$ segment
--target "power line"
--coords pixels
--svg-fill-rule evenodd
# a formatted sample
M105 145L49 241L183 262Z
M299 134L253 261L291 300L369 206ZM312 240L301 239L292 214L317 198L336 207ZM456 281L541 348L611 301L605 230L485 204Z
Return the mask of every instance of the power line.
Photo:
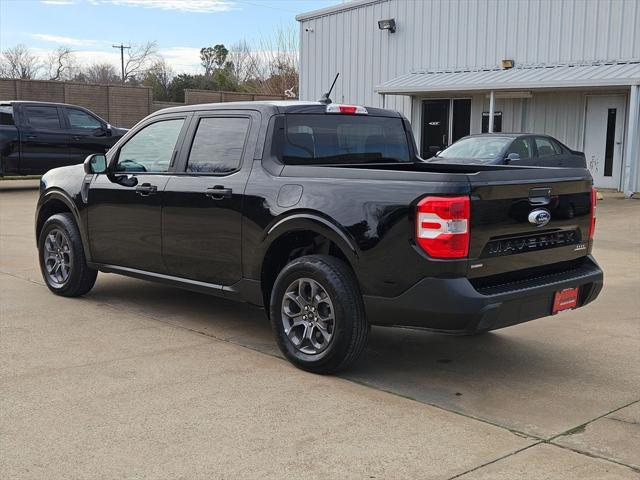
M112 45L113 48L117 48L120 49L121 57L121 65L122 79L122 83L125 83L125 78L124 57L124 49L129 49L132 47L130 46L125 46L125 45L121 43L120 45Z

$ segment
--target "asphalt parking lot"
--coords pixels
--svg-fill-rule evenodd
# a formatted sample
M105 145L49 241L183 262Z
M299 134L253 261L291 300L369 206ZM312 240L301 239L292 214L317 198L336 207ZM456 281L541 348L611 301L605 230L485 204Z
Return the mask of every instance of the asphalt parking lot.
M245 305L115 275L100 274L95 288L83 299L63 299L49 293L40 277L33 234L33 217L37 194L34 181L1 181L0 190L0 479L39 478L244 478L599 479L640 479L640 202L609 193L598 207L595 255L605 271L605 288L599 300L583 309L505 329L477 338L450 337L400 329L373 329L366 354L354 368L341 377L322 377L301 372L280 358L262 311Z

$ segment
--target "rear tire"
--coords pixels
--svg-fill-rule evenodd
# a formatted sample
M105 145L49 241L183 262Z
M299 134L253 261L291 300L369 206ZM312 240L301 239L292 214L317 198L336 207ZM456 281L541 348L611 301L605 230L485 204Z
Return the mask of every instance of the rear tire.
M97 277L97 270L90 268L87 264L81 239L80 233L73 217L70 213L62 213L54 215L47 219L43 226L38 240L39 260L41 272L47 286L55 294L68 297L76 297L88 293L94 285Z
M334 373L345 369L355 362L364 350L370 328L367 322L357 280L351 269L342 260L324 255L310 255L298 258L287 264L277 277L271 294L270 309L271 324L279 347L284 356L297 367L310 372L322 374Z

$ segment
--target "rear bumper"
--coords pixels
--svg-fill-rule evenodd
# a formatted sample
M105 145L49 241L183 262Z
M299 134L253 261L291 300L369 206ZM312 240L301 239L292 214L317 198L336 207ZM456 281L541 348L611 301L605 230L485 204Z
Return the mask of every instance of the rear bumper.
M453 333L473 333L506 327L550 315L555 292L566 288L579 287L578 307L582 307L596 298L602 289L604 273L590 255L579 267L567 270L497 285L491 285L477 288L466 278L443 279L439 278L424 278L399 296L390 298L373 296L363 296L369 323L376 325L414 327Z

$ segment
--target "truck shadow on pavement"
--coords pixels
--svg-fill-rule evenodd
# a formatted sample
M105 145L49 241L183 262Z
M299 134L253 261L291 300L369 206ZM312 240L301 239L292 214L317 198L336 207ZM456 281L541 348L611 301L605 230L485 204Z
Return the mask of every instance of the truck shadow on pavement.
M493 405L502 407L501 396L520 396L524 402L533 401L532 396L544 401L554 392L543 390L551 384L568 384L578 368L575 358L567 358L571 353L530 335L521 338L516 331L517 327L474 337L451 336L410 329L373 327L368 346L359 362L340 376L346 379L461 413L497 421ZM264 310L232 301L124 277L101 274L94 289L87 298L128 314L136 314L272 355L280 356ZM290 366L283 364L283 373Z

